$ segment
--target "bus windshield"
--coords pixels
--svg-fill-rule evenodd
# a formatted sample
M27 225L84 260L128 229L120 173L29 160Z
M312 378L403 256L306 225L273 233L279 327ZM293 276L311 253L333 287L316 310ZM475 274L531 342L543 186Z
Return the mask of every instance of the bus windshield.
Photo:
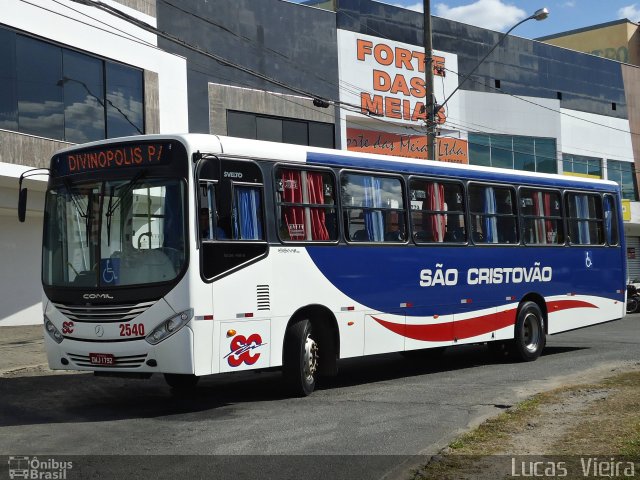
M43 255L43 283L55 287L104 287L165 282L175 279L184 267L185 261L186 230L184 217L185 193L184 182L174 179L145 179L141 173L132 179L112 181L97 181L74 184L66 183L49 190L46 195Z

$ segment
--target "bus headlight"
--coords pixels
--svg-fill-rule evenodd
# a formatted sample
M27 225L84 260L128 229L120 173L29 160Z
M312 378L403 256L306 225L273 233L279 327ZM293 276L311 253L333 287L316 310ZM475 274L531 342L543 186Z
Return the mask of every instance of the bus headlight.
M45 316L44 317L44 322L45 328L47 332L54 341L59 344L63 341L63 337L61 333L60 332L50 320Z
M177 332L193 318L193 308L180 313L173 317L172 317L165 321L153 330L145 339L150 344L155 345Z

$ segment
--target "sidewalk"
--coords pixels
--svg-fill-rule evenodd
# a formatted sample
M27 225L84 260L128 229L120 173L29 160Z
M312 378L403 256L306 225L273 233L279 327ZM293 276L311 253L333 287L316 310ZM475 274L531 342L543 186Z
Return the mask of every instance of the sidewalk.
M43 335L44 333L42 325L31 325L27 326L0 326L0 376L16 371L41 367L46 368L47 361L43 341Z

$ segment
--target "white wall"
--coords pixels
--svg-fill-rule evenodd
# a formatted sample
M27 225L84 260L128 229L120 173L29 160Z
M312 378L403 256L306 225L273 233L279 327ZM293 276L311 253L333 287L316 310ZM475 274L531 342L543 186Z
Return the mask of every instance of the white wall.
M562 109L562 152L588 156L633 162L633 153L631 141L630 128L628 120L565 109Z
M40 280L40 257L42 234L42 214L38 215L30 212L25 223L19 223L16 215L10 215L0 214L0 246L2 270L0 277L0 326L15 325L37 324L42 323L42 311L41 302L42 290Z
M13 325L38 324L42 322L42 310L41 303L42 291L40 279L42 228L45 182L46 176L24 182L29 190L27 219L25 223L20 223L17 218L18 184L19 175L29 167L0 163L0 326Z
M156 36L97 9L66 0L32 0L28 3L18 0L3 0L1 23L46 39L140 68L158 73L159 81L160 133L183 133L188 132L186 60L182 57L165 52L157 48ZM155 19L117 3L111 2L115 7L152 25L156 25Z
M461 118L453 121L462 125L465 130L477 131L487 133L531 136L536 137L555 137L560 142L561 135L565 133L562 129L559 100L532 97L522 97L518 98L500 93L489 93L461 90L455 95L460 95L460 106Z

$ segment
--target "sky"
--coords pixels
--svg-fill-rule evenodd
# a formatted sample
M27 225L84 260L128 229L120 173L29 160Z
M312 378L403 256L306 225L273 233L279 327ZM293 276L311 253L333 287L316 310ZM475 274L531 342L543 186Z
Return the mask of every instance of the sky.
M441 0L431 0L432 15L448 18L457 21L498 31L505 31L540 8L547 7L550 11L549 17L542 21L530 20L517 27L511 34L527 38L535 38L626 18L634 22L640 22L640 0L636 3L631 0ZM377 0L390 4L422 12L424 2L420 0Z

